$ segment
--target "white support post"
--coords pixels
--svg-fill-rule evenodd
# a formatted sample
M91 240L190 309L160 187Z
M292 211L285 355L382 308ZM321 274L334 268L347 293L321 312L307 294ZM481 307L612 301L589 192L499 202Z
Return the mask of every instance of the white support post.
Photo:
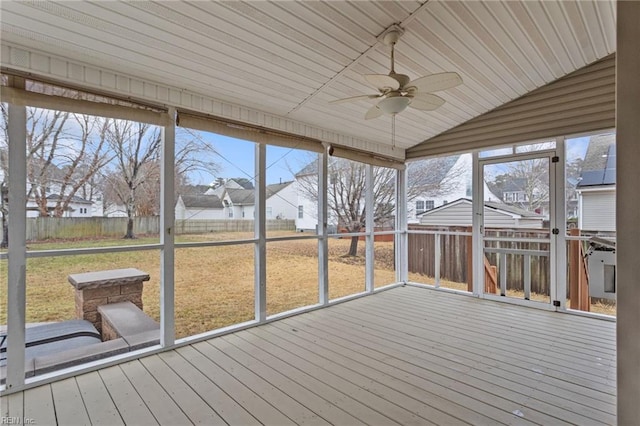
M24 386L25 378L25 332L26 310L26 189L26 107L9 104L8 113L9 205L8 212L9 226L8 237L9 241L8 260L7 335L7 369L6 386L7 390L16 390ZM24 80L15 78L16 87L24 89Z
M170 108L168 112L172 124L162 127L161 177L160 220L160 242L162 246L160 264L160 307L161 311L160 326L160 343L163 348L173 346L175 339L175 254L174 250L175 236L175 210L174 206L175 168L175 137L176 131L175 124L176 112L174 108Z
M325 149L324 153L318 155L318 222L317 235L319 236L318 245L318 273L319 295L319 304L326 305L329 301L329 284L328 261L328 244L327 233L328 211L327 203L328 183L328 154Z
M374 186L373 165L367 165L365 172L365 220L366 242L366 249L365 253L366 259L365 263L366 267L365 272L365 290L370 293L374 291L375 285L374 279L375 275L375 240L373 232L374 232L374 211L375 207L374 192L373 184Z
M402 232L396 235L396 281L406 283L408 280L408 254L407 211L407 174L406 169L402 169L396 171L396 230Z
M617 185L616 210L617 244L616 250L617 262L616 278L617 304L617 424L622 425L637 424L640 417L640 405L637 400L640 393L640 304L640 286L637 281L640 276L640 262L638 262L638 243L640 239L640 198L637 194L640 187L640 174L637 169L640 156L640 84L638 77L640 61L640 3L633 1L617 1L616 99Z
M254 291L255 303L255 319L260 322L265 322L267 313L266 302L267 295L266 288L266 200L266 146L263 144L256 144L255 151L255 217L254 221L255 225L255 237L257 241L255 244L255 260L254 258L255 269L254 273L255 279L255 287Z
M555 236L555 248L553 243L550 247L554 247L555 253L550 253L550 259L555 259L555 276L552 282L556 285L550 289L551 293L551 300L558 300L560 303L558 310L566 310L567 280L567 246L566 237L567 231L566 220L567 216L566 211L566 161L565 140L563 136L556 139L556 152L559 160L556 166L555 175L555 207L556 227L560 230L559 234Z
M478 152L472 153L472 193L473 197L472 218L472 236L473 294L479 296L484 295L484 261L483 232L484 195L483 190L483 181L484 183L483 171L480 165Z

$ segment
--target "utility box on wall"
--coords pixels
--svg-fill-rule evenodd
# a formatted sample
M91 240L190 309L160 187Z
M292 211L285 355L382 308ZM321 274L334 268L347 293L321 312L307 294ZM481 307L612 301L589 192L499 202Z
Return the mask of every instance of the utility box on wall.
M588 255L589 283L589 292L591 297L613 300L615 301L616 297L615 277L616 261L616 256L615 251L605 250L594 250Z

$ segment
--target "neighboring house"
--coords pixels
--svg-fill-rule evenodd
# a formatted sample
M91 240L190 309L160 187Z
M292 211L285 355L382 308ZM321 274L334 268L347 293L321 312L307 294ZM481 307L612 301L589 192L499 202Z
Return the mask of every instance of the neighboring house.
M224 219L224 207L220 198L215 195L180 195L176 203L175 210L175 216L176 220L195 220L218 219Z
M221 198L224 207L225 219L254 219L255 205L255 189L247 189L225 188Z
M544 224L544 216L512 206L494 202L485 201L484 206L484 226L488 227L507 228L542 228ZM473 215L472 212L472 199L462 198L423 213L419 216L420 220L419 224L434 226L452 226L471 227Z
M317 186L318 164L317 160L311 162L299 171L295 176L295 182L294 187L296 191L296 202L297 210L295 218L296 222L296 230L300 232L316 232L318 221L317 222L318 207L317 200L309 196L308 192L302 189L310 184L302 182L313 182ZM328 223L335 225L330 219Z
M73 196L64 212L62 217L91 217L93 213L93 203L78 196ZM29 198L26 206L27 210L26 217L41 217L38 205L34 198ZM52 194L47 196L47 210L49 216L53 215L56 205L60 199L60 194Z
M222 211L220 218L229 219L243 219L252 220L255 216L255 190L249 181L243 182L236 179L228 179L225 183L215 188L211 188L204 193L206 194L199 197L215 197L219 199ZM265 206L267 219L288 219L292 220L296 218L298 211L296 201L296 193L292 181L275 184L266 185L266 197Z
M103 208L103 213L104 217L128 217L126 207L124 204L114 203L116 204L110 204L106 206L108 207Z
M508 203L512 204L515 203L526 204L530 202L529 198L525 189L527 185L527 179L523 178L512 178L504 183L504 184L499 195L501 199L504 203Z
M576 188L578 195L578 227L582 230L616 232L616 143L615 134L593 136L590 138L582 170L581 176Z
M424 193L415 195L412 200L407 203L408 223L419 223L421 214L425 212L449 203L453 200L472 197L472 154L463 154L442 158L421 160L419 166L430 172L421 177L421 182L414 183L421 187L436 189L428 190ZM499 201L498 197L492 192L485 182L484 185L484 201ZM411 167L415 167L418 162L409 164L409 174L411 177ZM434 164L433 168L430 163Z
M548 179L533 181L533 175L531 180L523 177L515 177L509 176L498 183L494 181L489 184L490 190L504 203L526 210L530 210L548 217L549 211L549 205L548 194L549 184Z
M208 187L210 188L203 193L206 195L215 195L222 199L225 189L254 189L253 184L248 179L244 178L231 178L227 179L219 178Z

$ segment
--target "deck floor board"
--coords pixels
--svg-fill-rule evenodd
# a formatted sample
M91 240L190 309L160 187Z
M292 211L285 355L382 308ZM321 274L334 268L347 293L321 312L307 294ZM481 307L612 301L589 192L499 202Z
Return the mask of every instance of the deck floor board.
M15 416L42 424L256 424L351 425L508 424L519 425L542 424L616 424L616 390L615 323L592 318L556 313L411 286L405 286L219 337L2 397L2 415Z

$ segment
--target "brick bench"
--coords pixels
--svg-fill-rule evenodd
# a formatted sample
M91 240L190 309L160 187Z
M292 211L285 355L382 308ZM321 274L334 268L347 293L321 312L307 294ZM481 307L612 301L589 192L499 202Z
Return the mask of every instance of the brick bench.
M127 268L75 274L68 275L68 280L75 289L76 318L90 321L100 332L102 323L98 310L98 306L114 303L129 301L139 308L143 309L142 297L143 283L150 280L149 274L134 268Z
M102 320L102 340L107 341L122 338L129 346L129 350L134 350L154 345L159 343L159 335L160 325L131 302L125 302L115 303L98 306L98 311Z

